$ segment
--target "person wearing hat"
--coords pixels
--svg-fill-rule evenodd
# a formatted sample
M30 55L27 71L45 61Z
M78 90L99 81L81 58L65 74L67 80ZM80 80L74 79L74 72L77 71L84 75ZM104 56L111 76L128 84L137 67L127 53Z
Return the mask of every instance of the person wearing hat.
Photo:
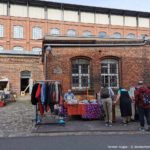
M138 88L140 88L136 90L135 95L135 102L138 108L139 116L140 126L139 130L141 131L145 131L145 126L144 128L145 123L144 116L145 116L147 121L148 127L147 131L150 131L150 89L149 89L143 85L143 81L139 81L138 84Z

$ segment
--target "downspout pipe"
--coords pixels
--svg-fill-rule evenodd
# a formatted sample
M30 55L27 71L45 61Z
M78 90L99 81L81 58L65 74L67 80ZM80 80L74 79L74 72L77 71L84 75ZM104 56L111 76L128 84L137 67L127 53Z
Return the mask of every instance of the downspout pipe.
M59 47L116 47L131 46L142 46L146 45L148 41L146 40L144 40L143 43L135 43L131 44L127 43L128 44L43 44L44 46Z

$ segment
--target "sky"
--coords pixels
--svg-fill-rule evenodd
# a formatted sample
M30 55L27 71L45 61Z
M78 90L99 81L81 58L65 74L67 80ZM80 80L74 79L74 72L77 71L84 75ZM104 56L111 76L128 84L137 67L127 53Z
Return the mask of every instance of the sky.
M100 7L113 8L120 9L133 10L137 11L150 12L150 0L46 0L44 1L49 1L60 2L65 3L78 4L82 5L95 6Z

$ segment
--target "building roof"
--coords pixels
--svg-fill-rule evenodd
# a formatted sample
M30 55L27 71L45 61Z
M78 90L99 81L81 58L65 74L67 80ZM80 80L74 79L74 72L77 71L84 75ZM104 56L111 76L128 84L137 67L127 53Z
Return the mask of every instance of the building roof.
M109 14L124 15L134 16L145 17L150 17L150 13L148 12L136 11L120 9L108 8L101 7L89 6L73 4L69 4L65 3L54 2L38 0L1 0L1 2L10 2L12 4L18 4L27 5L27 3L32 6L40 6L44 7L45 6L49 7L65 9L72 10L77 10L90 12L105 13Z

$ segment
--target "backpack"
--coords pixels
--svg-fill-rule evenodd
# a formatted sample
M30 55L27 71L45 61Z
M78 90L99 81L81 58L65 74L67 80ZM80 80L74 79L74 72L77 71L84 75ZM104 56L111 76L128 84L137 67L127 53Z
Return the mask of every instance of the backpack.
M150 103L150 97L147 93L143 93L143 101L144 105L149 105Z
M109 89L106 87L104 88L102 88L101 91L101 98L106 98L110 97Z

